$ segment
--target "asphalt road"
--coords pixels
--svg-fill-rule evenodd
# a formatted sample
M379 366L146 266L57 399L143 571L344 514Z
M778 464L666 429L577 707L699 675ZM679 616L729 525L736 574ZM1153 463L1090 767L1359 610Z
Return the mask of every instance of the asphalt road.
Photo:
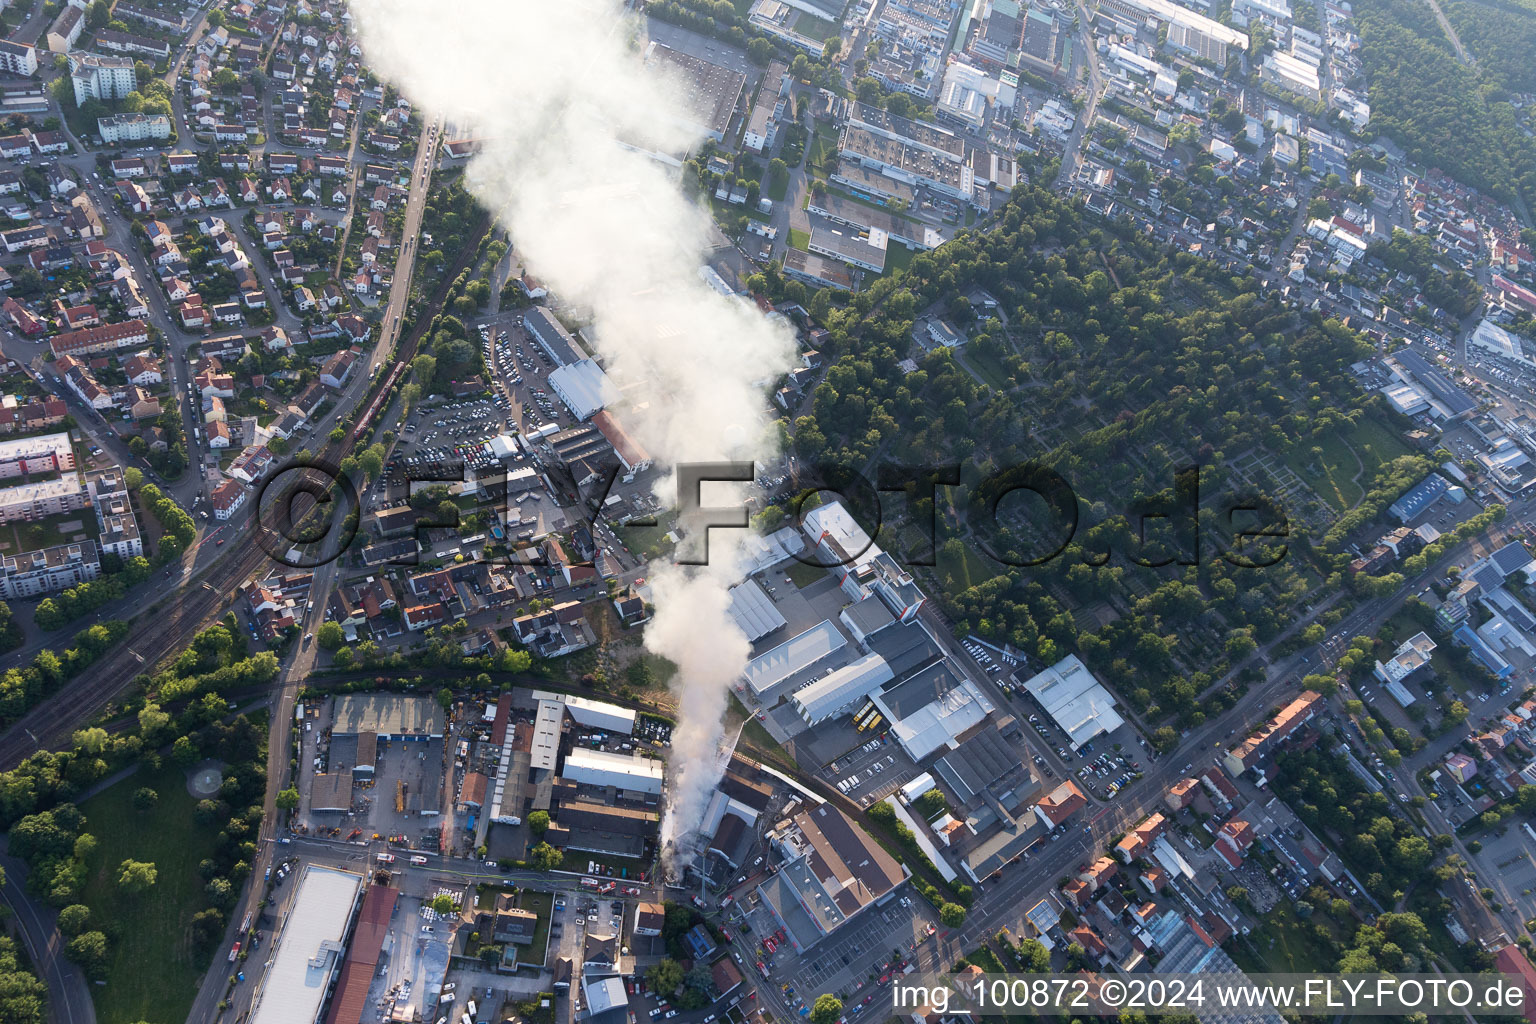
M0 887L0 898L10 911L33 967L48 989L48 1016L51 1024L95 1024L96 1018L88 984L78 968L63 956L63 940L56 926L57 912L34 902L26 890L27 865L7 852L0 852L0 865L6 873L7 883Z
M251 881L231 914L223 945L232 945L245 915L251 909L267 869L275 863L278 851L288 852L289 844L279 844L277 794L289 784L289 768L297 691L313 669L319 648L307 638L297 644L278 678L270 716L268 781L258 852L250 874ZM379 340L367 364L369 369L386 361L396 342L400 317L408 302L416 252L413 243L401 251ZM402 237L414 240L418 235L441 125L435 121L424 128L413 170ZM328 599L340 576L340 562L333 561L314 569L306 610L299 625L307 637L323 622ZM218 1021L227 981L225 971L209 970L187 1019L191 1022ZM354 372L353 380L324 422L315 431L322 437L329 425L356 406L371 378L368 372ZM244 1004L257 989L264 965L252 958L245 964L246 981L238 986L239 1001ZM338 508L335 514L343 517L347 510Z

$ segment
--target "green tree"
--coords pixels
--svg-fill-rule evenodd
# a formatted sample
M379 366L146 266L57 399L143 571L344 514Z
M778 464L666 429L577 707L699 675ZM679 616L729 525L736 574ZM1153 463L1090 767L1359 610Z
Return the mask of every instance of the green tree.
M73 937L82 933L89 922L90 916L90 908L82 904L73 904L64 908L59 912L58 923L59 932L67 937Z
M106 936L101 931L88 931L80 934L71 939L64 949L66 957L80 966L89 977L98 978L105 973L108 957L108 945Z
M842 1014L843 1008L842 1001L831 994L823 993L817 997L812 1006L809 1016L810 1024L836 1024Z
M94 0L87 11L87 27L93 31L98 30L106 26L111 19L111 9L106 0Z
M315 632L315 642L322 649L328 651L335 651L344 645L345 639L344 631L338 622L328 621L321 624Z
M964 907L950 902L944 902L939 909L940 919L945 926L953 928L962 926L966 918L966 911Z
M130 859L126 859L120 863L117 878L117 884L124 891L131 894L143 893L156 884L158 873L156 865L152 862L135 861Z
M278 809L290 811L296 809L300 802L300 795L295 787L290 786L279 791L275 799L275 804Z
M547 831L551 824L548 812L543 810L535 810L528 815L527 824L531 832L536 836L541 836Z
M559 867L563 861L563 855L561 851L551 846L546 842L541 841L530 850L530 862L535 869L543 871L553 870Z
M132 798L132 802L135 809L141 812L146 812L154 809L158 802L158 793L151 787L142 787L136 790Z
M674 992L682 984L684 973L680 963L669 957L664 957L647 971L647 979L651 987L658 995L667 996Z
M429 905L438 914L446 917L456 912L458 908L457 902L450 894L441 893L431 898Z

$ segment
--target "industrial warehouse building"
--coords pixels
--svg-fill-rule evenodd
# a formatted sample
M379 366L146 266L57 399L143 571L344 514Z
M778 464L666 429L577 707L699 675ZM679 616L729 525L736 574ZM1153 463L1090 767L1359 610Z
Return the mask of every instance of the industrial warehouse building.
M332 729L333 735L342 736L372 733L382 740L422 741L430 739L441 739L444 735L445 724L443 709L430 697L374 693L345 695L335 699Z
M598 750L576 749L567 755L560 773L562 778L571 782L599 788L611 787L621 792L659 797L662 790L663 769L662 762L641 757Z
M863 699L894 678L891 668L879 654L870 654L838 669L833 670L795 691L791 698L801 718L808 724L813 726L832 717L852 704Z
M326 1024L359 1024L367 1005L367 995L389 931L389 923L397 902L398 890L374 883L367 888L347 953L326 1018Z
M847 645L847 640L830 620L823 620L810 628L751 660L743 673L747 685L759 700L769 691L780 684L827 662Z
M955 747L962 736L985 720L995 710L990 701L968 680L955 671L947 660L940 660L917 671L900 683L874 695L874 704L889 723L891 734L914 762L919 762L940 750Z
M886 902L906 878L906 869L841 811L826 803L801 813L768 834L770 841L786 862L779 871L766 877L757 887L758 894L785 931L797 953L803 953L869 907Z
M578 421L586 421L617 398L617 388L597 363L589 359L583 359L559 367L548 374L549 385Z
M1068 736L1071 749L1076 750L1097 736L1114 731L1125 723L1115 709L1115 701L1076 655L1070 655L1025 682L1025 688Z
M306 866L291 908L272 941L271 966L262 978L248 1019L253 1024L315 1024L319 1019L334 977L340 969L345 938L349 930L364 880L356 874L316 865Z
M728 610L735 622L750 643L754 643L780 629L785 627L786 621L769 597L755 580L748 580L729 591L730 602Z

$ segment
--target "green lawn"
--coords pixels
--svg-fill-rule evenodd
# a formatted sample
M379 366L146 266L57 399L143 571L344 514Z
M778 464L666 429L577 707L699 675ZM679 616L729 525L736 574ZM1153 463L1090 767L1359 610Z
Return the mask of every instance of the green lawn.
M519 908L538 914L538 920L532 943L524 950L520 952L520 958L525 955L534 963L542 965L547 958L547 948L553 905L553 895L546 892L524 889L519 892Z
M1301 921L1289 904L1282 903L1276 906L1247 940L1232 943L1232 954L1239 967L1250 972L1313 973L1322 970L1332 970L1338 956L1330 945L1316 934L1314 923L1328 930L1332 924L1321 914L1314 914L1309 921Z
M630 525L621 525L614 528L615 535L633 554L649 559L656 557L671 547L671 542L665 538L674 525L676 518L675 514L657 515L655 526Z
M788 243L790 247L805 251L807 250L810 236L809 232L790 227Z
M794 26L794 31L818 42L824 42L840 33L841 28L839 24L801 13Z
M1321 498L1340 512L1348 511L1363 499L1365 490L1381 465L1411 451L1405 442L1383 424L1366 415L1357 425L1329 432L1318 438L1295 446L1286 455L1286 464L1313 488ZM1313 452L1314 447L1321 450L1320 456Z
M779 745L763 724L747 711L736 696L730 695L730 714L744 721L742 738L755 747L766 757L792 769L794 764L784 753Z
M886 251L886 263L881 275L886 276L904 273L910 266L916 252L901 243L892 241L888 245Z
M769 179L766 189L767 197L777 202L783 202L787 196L789 180L788 168L781 171L770 171Z
M838 149L838 132L834 127L820 124L812 141L808 161L810 167L825 176L831 167L835 166Z
M958 594L972 586L977 585L1003 573L1004 567L994 562L970 544L963 546L963 557L958 564L946 556L942 548L937 554L935 570L939 578L952 594Z
M812 565L796 560L792 560L787 565L785 573L797 588L802 589L822 580L827 577L827 571L824 567Z
M130 1024L137 1021L170 1022L185 1019L196 995L205 964L197 959L189 934L190 918L206 905L197 863L214 854L216 831L195 827L192 816L195 802L186 789L184 772L170 765L150 776L140 771L81 805L89 832L99 840L82 901L91 908L93 921L108 925L112 951L104 986L93 988L99 1024ZM115 883L117 867L125 858L153 862L158 867L158 882L150 892L137 898L120 894ZM145 785L159 792L157 807L146 813L137 812L130 801L134 792Z
M1000 359L995 355L987 355L969 346L962 346L957 353L957 358L965 365L975 370L985 383L997 390L1004 391L1010 387L1006 373Z

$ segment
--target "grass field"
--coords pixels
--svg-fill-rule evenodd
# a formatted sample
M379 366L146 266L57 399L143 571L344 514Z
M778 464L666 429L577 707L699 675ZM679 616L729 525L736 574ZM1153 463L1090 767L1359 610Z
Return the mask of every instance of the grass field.
M1310 443L1297 444L1286 456L1287 465L1311 486L1322 499L1341 512L1347 511L1363 500L1365 489L1381 465L1410 452L1406 444L1381 423L1366 417L1354 426L1328 433ZM1321 456L1314 455L1312 448L1321 449Z
M840 33L840 26L836 23L818 18L802 13L795 22L794 31L818 42L823 42Z
M813 138L808 156L808 166L825 177L836 162L838 147L838 134L835 128L824 125L819 125Z
M149 776L139 772L81 805L89 832L99 841L82 901L91 908L93 921L115 923L105 984L92 990L99 1024L130 1024L137 1021L164 1022L184 1020L195 998L204 965L198 962L188 933L192 916L206 905L197 864L214 853L216 831L193 825L194 800L187 790L183 772L171 766ZM158 880L150 892L136 898L119 892L114 878L123 859L151 861L158 867ZM133 792L146 785L159 793L157 807L146 813L136 812L131 803Z
M825 578L827 573L825 568L804 563L798 560L791 560L784 571L796 587L803 589Z
M789 174L787 169L780 171L770 171L769 178L766 188L766 196L776 202L781 202L785 200L788 192Z
M910 266L915 252L906 246L896 242L892 242L887 246L885 267L881 275L886 276L894 275L905 272Z
M1001 363L996 356L987 356L969 347L963 347L957 354L958 360L975 371L987 385L999 391L1006 391L1010 386Z
M657 515L655 526L623 525L616 528L614 532L618 539L634 554L648 559L656 557L671 546L665 535L673 528L676 518L674 514Z
M553 897L551 893L527 889L522 889L519 894L519 908L539 915L532 942L525 950L520 952L520 959L524 955L534 958L541 966L547 958L547 947L553 907Z
M805 251L807 250L810 236L809 232L793 228L789 228L789 239L788 243L790 247Z
M1299 919L1290 905L1283 903L1276 906L1245 942L1232 943L1232 954L1239 967L1249 972L1305 973L1331 969L1338 956L1330 945L1317 935L1313 925L1317 923L1328 929L1331 924L1319 913L1307 921Z
M971 544L966 544L963 549L965 555L958 565L944 555L942 548L938 554L935 570L941 580L952 580L953 592L957 594L972 586L977 585L1003 573L1003 567L993 562L984 554L977 550Z

